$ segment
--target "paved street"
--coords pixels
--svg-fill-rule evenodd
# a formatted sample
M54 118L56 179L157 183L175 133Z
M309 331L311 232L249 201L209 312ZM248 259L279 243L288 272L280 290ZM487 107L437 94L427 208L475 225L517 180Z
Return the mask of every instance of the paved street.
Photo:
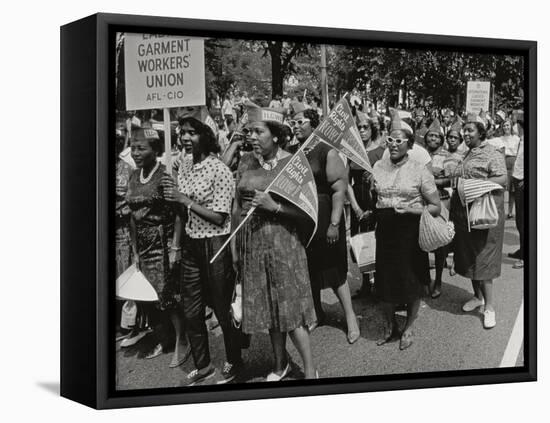
M523 362L523 336L521 323L510 341L523 300L523 270L512 269L514 261L505 255L517 249L519 241L514 221L507 219L503 250L502 275L495 283L497 326L490 330L484 330L482 322L482 314L478 312L467 313L461 312L461 305L472 296L471 282L457 275L450 277L446 269L443 275L442 295L437 299L426 298L423 302L416 325L413 347L400 352L397 341L380 347L374 342L382 336L382 320L380 307L372 298L354 300L354 308L360 321L361 337L354 345L348 345L346 338L344 316L334 294L328 290L323 291L323 301L329 320L328 324L315 330L311 339L314 358L321 377L333 377L490 368L500 367L505 355L504 366L521 366ZM117 345L117 383L119 389L132 389L181 386L186 374L193 369L192 358L177 369L169 369L170 352L152 360L147 360L142 357L152 346L146 338L134 347L122 349ZM268 334L253 335L250 348L242 352L246 366L240 382L261 382L272 367L272 354ZM219 328L211 332L211 353L214 365L221 367L224 359L223 342ZM289 340L287 348L292 358L293 369L289 377L298 379L303 377L299 355ZM350 263L350 284L352 293L359 289L360 279L356 267ZM404 324L404 318L399 316L400 323Z

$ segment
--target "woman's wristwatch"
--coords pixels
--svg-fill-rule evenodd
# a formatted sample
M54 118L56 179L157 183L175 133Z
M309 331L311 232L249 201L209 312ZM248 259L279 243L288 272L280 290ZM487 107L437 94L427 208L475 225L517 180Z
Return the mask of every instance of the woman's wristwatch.
M335 227L338 228L340 224L339 222L337 223L331 222L330 225Z

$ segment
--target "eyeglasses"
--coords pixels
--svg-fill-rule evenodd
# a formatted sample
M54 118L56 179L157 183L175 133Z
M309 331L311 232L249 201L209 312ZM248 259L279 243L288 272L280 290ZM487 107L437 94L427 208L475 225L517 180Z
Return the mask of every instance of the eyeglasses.
M358 125L358 129L361 131L362 130L366 130L370 129L370 126L368 125Z
M310 122L310 119L304 118L302 119L294 120L290 120L289 124L292 126L296 126L297 125L302 126L306 123Z
M387 143L390 144L394 144L398 146L408 141L406 138L395 138L387 136Z

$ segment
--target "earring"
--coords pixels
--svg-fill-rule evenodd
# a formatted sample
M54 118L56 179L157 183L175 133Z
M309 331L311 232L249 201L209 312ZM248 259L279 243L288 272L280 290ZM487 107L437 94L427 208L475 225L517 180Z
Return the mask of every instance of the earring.
M278 138L276 137L274 137L273 140L274 143L277 143L278 142Z

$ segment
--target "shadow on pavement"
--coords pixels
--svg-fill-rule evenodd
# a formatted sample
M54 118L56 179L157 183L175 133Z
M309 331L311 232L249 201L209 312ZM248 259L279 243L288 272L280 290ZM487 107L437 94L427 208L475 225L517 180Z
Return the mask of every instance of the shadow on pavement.
M441 311L456 315L461 315L470 314L462 311L462 305L472 297L474 291L469 291L453 285L443 282L441 291L442 293L440 297L436 299L429 297L424 298L424 300L429 307L435 310ZM477 311L471 313L476 315Z

